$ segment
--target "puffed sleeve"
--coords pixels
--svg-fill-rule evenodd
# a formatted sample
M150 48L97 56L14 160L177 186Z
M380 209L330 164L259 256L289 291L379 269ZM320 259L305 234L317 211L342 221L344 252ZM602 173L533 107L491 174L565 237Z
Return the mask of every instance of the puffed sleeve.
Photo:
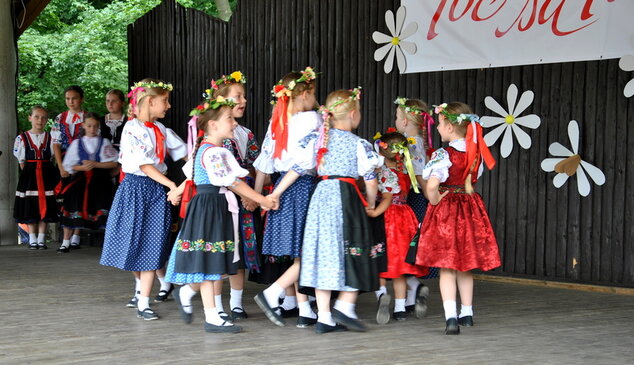
M183 158L187 155L187 147L184 141L170 128L166 128L166 137L165 141L167 150L171 158L175 161L179 160Z
M25 145L22 139L21 135L18 135L15 140L14 142L13 153L16 158L18 161L18 163L24 163L25 161Z
M359 176L363 176L365 180L371 180L376 178L375 169L383 165L384 158L374 151L373 147L369 142L365 140L360 138L357 143L357 150L358 172Z
M381 193L388 193L397 194L401 192L397 174L391 169L384 165L379 169L378 180L378 188Z
M271 137L271 126L269 122L269 126L263 142L261 148L259 156L256 159L253 164L254 168L266 174L271 174L275 172L274 169L273 153L274 147L274 142Z
M100 154L100 161L103 162L110 162L117 161L118 157L118 153L115 149L110 141L106 138L105 137L102 143Z
M130 166L154 165L155 152L153 142L146 129L128 122L125 128L124 126L124 133L122 136L122 142L125 138L125 145L121 145L127 147L124 154L124 148L121 149L120 162Z
M428 180L433 177L437 178L441 183L446 181L449 176L449 169L452 165L449 156L448 152L444 149L440 148L433 153L430 160L426 165L423 171L422 175L423 179Z
M62 144L61 140L60 121L62 114L58 114L60 115L57 115L51 129L50 134L52 139L52 143L55 144Z
M73 166L79 165L81 161L80 160L78 148L79 144L79 139L75 139L71 144L67 150L64 156L62 164L64 170L71 174L77 172L73 168Z
M207 172L210 181L212 185L229 187L234 184L238 178L247 176L249 172L245 169L241 168L234 156L227 149L219 147L205 149L202 156L202 164Z
M409 144L408 148L409 148L412 159L412 164L414 168L414 175L422 175L424 168L426 164L425 158L426 150L425 152L424 142L422 138L418 137L419 138L415 138L416 144Z
M316 167L316 144L319 137L319 132L313 132L298 141L298 145L293 154L293 159L294 165L290 168L301 176L306 175L308 172Z

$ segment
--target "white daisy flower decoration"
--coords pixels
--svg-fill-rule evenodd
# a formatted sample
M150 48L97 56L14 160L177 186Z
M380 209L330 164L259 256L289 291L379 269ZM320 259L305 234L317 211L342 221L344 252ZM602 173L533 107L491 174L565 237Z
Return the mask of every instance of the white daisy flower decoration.
M622 70L627 72L634 71L634 55L624 55L619 61L619 66ZM626 85L623 92L625 96L629 98L634 95L634 79L631 79ZM630 41L634 47L634 36L632 36Z
M392 36L376 31L373 33L372 38L378 44L385 44L377 49L374 54L374 58L376 62L386 59L384 66L384 72L388 73L392 71L395 55L399 70L402 74L406 69L406 62L403 50L407 51L410 54L415 54L417 50L415 43L404 40L416 33L418 27L416 22L409 23L404 29L405 14L406 12L405 7L402 6L397 9L396 20L392 11L388 10L385 15L386 24Z
M568 134L572 149L571 151L558 142L552 143L549 147L549 152L555 158L547 158L542 161L541 168L548 173L554 171L558 173L553 180L553 184L556 188L560 188L573 175L577 174L577 186L579 194L585 197L589 195L591 188L589 181L586 174L599 186L605 183L605 175L600 169L585 161L583 161L578 153L579 149L579 128L576 120L570 120L568 127Z
M530 136L519 126L535 129L539 127L541 123L540 117L534 114L518 117L523 112L531 105L534 99L534 93L529 90L524 92L520 97L519 102L517 102L518 89L515 84L511 84L507 91L507 95L508 111L503 108L495 99L490 96L485 97L485 106L502 117L497 117L485 116L481 118L482 126L488 128L499 125L483 137L488 146L492 146L499 138L504 133L500 150L501 155L504 159L509 156L513 149L513 133L522 149L529 149L532 143Z

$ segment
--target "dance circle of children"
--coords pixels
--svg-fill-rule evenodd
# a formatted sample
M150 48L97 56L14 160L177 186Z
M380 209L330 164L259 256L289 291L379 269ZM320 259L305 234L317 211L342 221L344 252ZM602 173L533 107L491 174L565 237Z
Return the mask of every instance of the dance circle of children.
M352 133L361 123L362 88L332 91L321 108L316 99L317 75L309 66L304 71L287 73L273 88L274 106L264 141L260 147L253 132L237 123L247 110L246 79L240 70L213 80L202 101L191 110L187 144L174 131L160 123L170 108L171 83L148 78L134 84L128 96L128 113L124 112L126 97L121 90L110 90L104 98L108 113L103 117L82 110L83 90L77 86L68 87L64 94L68 110L57 116L50 132L44 131L49 116L45 108L34 105L28 118L33 128L17 136L13 150L21 169L13 212L17 222L29 225L29 250L47 250L45 234L47 222L60 222L64 234L57 252L64 253L80 247L80 230L106 228L100 264L133 272L135 280L134 297L125 305L136 310L137 317L146 320L160 319L150 304L151 287L156 276L161 287L153 301L162 302L172 293L183 321L189 325L194 319L193 297L200 292L204 316L204 332L235 333L243 331L235 322L248 318L242 300L245 278L268 286L253 298L268 319L277 326L286 326L288 319L296 317L297 328L313 327L316 333L368 330L356 313L356 300L363 292L375 292L377 324L426 316L429 287L422 282L438 275L448 335L460 334L460 327L474 326L472 269L488 271L501 265L496 239L482 199L472 188L486 167L492 169L496 164L482 137L482 127L468 105L458 102L440 104L432 110L421 100L396 97L394 128L375 134L373 144ZM183 171L187 179L179 185L167 176L166 158L186 160ZM173 206L180 205L182 221L174 243L170 238ZM229 308L225 310L222 302L223 280L228 277L230 285ZM434 123L445 148L431 149ZM386 286L391 280L395 304L390 312L392 300Z

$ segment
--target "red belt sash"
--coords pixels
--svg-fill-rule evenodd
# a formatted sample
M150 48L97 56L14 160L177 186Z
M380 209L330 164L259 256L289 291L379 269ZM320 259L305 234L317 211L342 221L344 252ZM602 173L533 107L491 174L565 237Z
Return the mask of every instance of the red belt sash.
M364 207L368 207L368 204L360 190L356 182L356 179L351 177L334 176L330 176L327 175L319 177L323 180L330 180L334 179L342 181L350 184L353 185Z
M25 160L28 162L36 163L36 183L37 183L39 210L41 219L45 218L47 212L47 208L45 192L45 187L43 175L42 164L45 160Z

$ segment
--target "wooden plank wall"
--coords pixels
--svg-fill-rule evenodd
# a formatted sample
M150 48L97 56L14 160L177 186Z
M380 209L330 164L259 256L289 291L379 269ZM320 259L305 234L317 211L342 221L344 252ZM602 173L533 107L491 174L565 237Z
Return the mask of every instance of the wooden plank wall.
M634 286L634 192L627 188L634 183L634 130L634 98L626 99L621 91L633 74L618 69L618 60L609 60L411 74L383 73L383 63L373 61L373 53L377 46L370 37L375 30L388 33L384 18L385 11L398 9L398 0L319 0L240 0L230 23L223 23L196 11L183 9L171 0L166 1L129 28L130 80L137 80L149 74L175 83L171 111L166 122L184 136L187 113L198 101L210 78L239 69L247 76L248 111L241 122L263 138L270 114L270 88L286 73L310 65L319 71L318 99L323 101L330 90L363 85L363 121L357 133L366 138L394 124L393 100L398 96L417 97L432 104L456 100L470 104L478 115L495 115L484 106L484 97L491 95L506 108L506 90L513 82L521 91L534 90L536 99L524 114L534 113L541 116L542 124L537 130L526 130L532 138L532 149L522 150L515 141L513 153L505 160L499 156L499 143L491 148L498 161L497 169L484 174L478 185L489 211L499 242L503 263L497 274L552 280L625 286ZM593 186L591 195L584 198L577 193L576 178L572 177L561 189L552 186L553 174L541 171L540 162L548 156L548 146L556 141L568 146L567 125L571 119L578 120L581 132L580 151L582 158L603 170L608 180L603 187ZM434 145L440 146L439 136L434 135Z

